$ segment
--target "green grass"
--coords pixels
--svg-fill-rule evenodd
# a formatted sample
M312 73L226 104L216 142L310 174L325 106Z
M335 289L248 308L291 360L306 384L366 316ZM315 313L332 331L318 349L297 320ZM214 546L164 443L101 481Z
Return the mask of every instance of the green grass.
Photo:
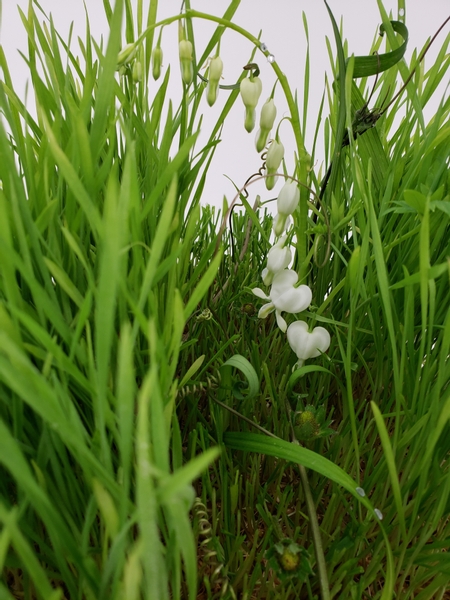
M369 130L341 150L341 140L370 92L373 78L351 79L352 61L346 76L326 85L325 165L334 164L320 207L304 187L295 219L296 269L313 291L313 303L302 317L331 331L330 350L292 374L295 358L273 316L258 320L259 302L250 290L262 284L260 275L270 246L272 218L263 208L245 209L231 212L232 228L221 228L225 213L200 204L208 169L238 90L220 91L229 96L204 148L197 143L206 87L199 79L184 89L179 107L167 96L170 69L164 70L154 98L147 94L151 51L158 34L156 1L145 15L141 1L135 16L129 2L104 3L111 34L104 48L91 38L88 24L78 60L49 20L44 26L37 1L22 16L29 40L27 62L37 105L34 119L14 90L5 56L0 49L0 343L0 597L84 600L194 598L365 598L430 600L450 595L450 442L450 101L447 90L428 124L421 112L448 78L450 36L438 38L441 49L431 69L420 66L407 88ZM308 163L302 132L308 117L308 85L301 111L280 66L273 64L288 102L300 162L294 175L319 195L321 179ZM389 102L418 61L415 52L410 64L400 61L379 74L370 108ZM119 49L136 40L144 78L136 83L131 64L121 76L116 70ZM206 49L195 48L200 69L230 26L239 1L227 9ZM276 557L286 537L300 558L300 569L288 574ZM329 43L334 73L345 71L346 50L335 27L337 50ZM295 425L295 413L308 410L315 422L311 434ZM399 45L380 2L380 14L387 32L386 52ZM249 62L259 41L250 32L243 32L249 41ZM189 38L194 41L191 19L186 19ZM186 7L196 24L203 17ZM178 14L166 26L177 27Z

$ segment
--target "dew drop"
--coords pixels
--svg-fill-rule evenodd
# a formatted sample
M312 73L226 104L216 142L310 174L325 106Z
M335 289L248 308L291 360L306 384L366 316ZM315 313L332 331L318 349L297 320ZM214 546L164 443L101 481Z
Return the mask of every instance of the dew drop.
M374 511L376 515L379 519L380 520L384 519L383 518L383 515L381 511L379 509L375 508Z
M266 52L268 49L267 45L266 44L262 42L260 45L260 48L262 52Z
M400 8L399 11L399 16L402 17L404 16L405 12L403 8Z
M365 497L366 494L365 493L364 489L360 487L358 487L357 486L356 491L361 497Z
M275 62L275 56L273 54L269 54L267 58L268 62L272 64L273 63Z

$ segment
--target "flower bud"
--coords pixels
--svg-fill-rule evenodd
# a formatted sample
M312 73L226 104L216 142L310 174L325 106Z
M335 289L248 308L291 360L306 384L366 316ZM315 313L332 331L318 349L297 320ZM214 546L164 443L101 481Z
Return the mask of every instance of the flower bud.
M266 163L267 175L270 175L266 179L266 186L268 190L272 190L275 185L275 179L274 174L278 169L283 159L284 155L284 148L283 144L273 140L268 149L266 159Z
M223 63L220 57L216 56L215 58L211 59L209 69L209 75L207 95L207 101L209 106L213 106L217 98L219 86L219 82L222 75L223 67Z
M293 213L296 209L298 205L300 197L300 192L297 183L294 181L287 181L283 186L279 194L277 201L277 209L279 214L289 215Z
M276 117L277 111L273 99L269 98L265 103L261 109L260 124L260 128L257 135L256 144L256 148L258 152L262 152L267 142L267 139L272 128Z
M153 49L152 56L152 74L154 79L156 80L160 77L161 73L161 68L163 56L163 52L161 46L157 46Z
M284 147L282 143L273 140L268 150L266 158L266 167L268 171L275 172L277 171L284 157Z
M295 210L298 205L300 197L300 193L296 182L292 181L287 181L280 191L277 201L277 205L278 213L274 219L273 228L275 236L280 236L285 231L289 217Z
M282 216L282 217L278 214L276 214L273 219L272 229L276 237L280 236L284 231L287 231L292 223L292 220L290 216L286 217L287 216Z
M192 43L188 40L181 40L179 43L179 54L181 70L182 78L185 84L188 85L192 82L193 78L193 48Z
M286 240L286 236L284 236L269 250L267 258L267 266L262 273L262 278L265 285L271 285L275 274L287 268L291 261L292 257L292 253L289 246L284 246Z
M142 65L140 61L135 61L133 65L133 72L132 70L133 81L136 83L142 81Z
M253 130L255 123L255 109L262 91L262 82L257 76L252 78L247 78L242 80L240 84L240 94L246 109L245 122L245 128L249 133Z
M269 98L262 107L261 111L260 122L260 126L262 129L271 130L273 126L276 117L277 111L273 99Z
M134 43L130 43L123 48L118 55L117 59L117 63L118 67L120 67L131 62L135 56L136 52L136 46Z

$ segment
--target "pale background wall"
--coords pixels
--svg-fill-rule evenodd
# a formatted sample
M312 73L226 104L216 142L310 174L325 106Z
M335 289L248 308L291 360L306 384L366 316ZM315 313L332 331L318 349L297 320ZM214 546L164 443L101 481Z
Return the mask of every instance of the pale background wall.
M306 13L309 28L311 72L310 105L310 125L306 132L307 145L311 145L318 108L324 88L324 75L329 65L325 36L329 36L334 52L334 38L325 5L319 0L243 0L233 20L256 35L262 30L262 38L287 76L293 88L298 90L300 100L303 95L304 62L306 45L302 22L302 10ZM224 174L231 178L240 187L251 174L259 169L261 161L254 147L255 132L247 134L243 127L243 106L238 102L227 123L210 172L203 201L220 206L224 193L230 201L234 194L234 187ZM343 17L344 35L348 39L349 51L357 55L367 54L374 36L381 21L376 0L330 0L329 4L337 20ZM26 35L18 14L17 5L25 11L29 0L4 0L0 41L5 50L17 91L24 98L27 78L26 66L16 49L27 52ZM406 57L408 61L414 48L421 49L427 38L431 37L450 12L449 0L407 0L406 23L411 34ZM39 0L44 12L52 13L56 28L66 39L72 20L74 24L72 50L78 53L77 35L84 39L85 17L83 0ZM224 83L233 83L247 62L252 49L250 43L233 32L228 32L223 39L220 53L224 62ZM172 64L171 92L176 107L182 90L178 80L177 29L176 24L164 29L163 39L164 65ZM102 0L86 0L92 33L96 39L108 35ZM260 65L263 88L260 106L269 95L274 81L273 71L262 54L255 58ZM192 8L222 16L229 2L225 0L192 0ZM211 109L205 103L203 128L205 140L220 111L227 92L221 91L218 102ZM194 23L197 44L201 52L215 25L197 19ZM289 125L284 123L281 130L285 146L288 169L293 169L293 145ZM181 2L177 0L160 0L159 19L179 12ZM430 65L449 30L448 24L426 57L426 64ZM267 193L262 183L251 187L251 199L259 192L264 200L273 197L274 193ZM276 97L279 119L287 112L279 87ZM385 0L384 7L397 18L397 0ZM315 161L318 167L324 154L321 145ZM30 97L27 105L33 106ZM428 115L434 110L431 105ZM157 87L151 79L150 85ZM279 189L281 181L274 190Z

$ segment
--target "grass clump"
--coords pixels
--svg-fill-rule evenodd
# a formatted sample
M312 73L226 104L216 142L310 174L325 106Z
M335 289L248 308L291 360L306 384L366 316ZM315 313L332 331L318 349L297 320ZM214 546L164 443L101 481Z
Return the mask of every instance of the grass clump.
M244 598L389 598L418 599L446 598L450 581L449 542L450 270L450 99L445 94L428 124L422 112L449 72L448 35L433 66L427 72L415 53L409 65L392 52L406 43L405 28L391 23L380 3L387 48L380 56L349 59L335 25L334 82L325 88L330 111L324 125L327 177L319 177L304 142L297 98L276 62L272 64L288 103L296 147L295 171L288 174L282 155L276 171L299 184L299 197L280 249L293 248L289 266L313 299L300 314L286 304L259 319L260 301L251 291L261 285L269 296L278 272L261 274L272 246L273 217L258 205L250 206L246 192L255 176L236 194L246 210L239 212L225 202L223 212L199 204L222 126L239 94L239 81L232 85L217 121L203 147L197 141L203 110L217 98L217 88L196 75L211 54L218 58L221 37L233 28L249 39L249 63L239 78L254 82L259 76L256 51L268 54L257 38L232 23L239 2L232 2L222 18L195 12L187 1L186 12L157 24L157 3L151 2L145 19L141 2L134 16L130 3L104 1L111 32L106 47L96 44L87 28L78 59L34 1L22 18L29 37L28 66L36 101L35 118L15 93L6 60L1 51L0 124L0 534L1 594L3 598L87 599ZM171 69L160 71L160 49L151 61L158 27L181 23L183 94L177 109L167 96ZM297 360L282 330L299 319L329 332L330 345ZM193 22L211 19L217 26L201 57L195 45ZM148 82L152 72L161 82L150 98ZM368 92L368 76L379 71L372 93ZM406 89L396 96L396 80L407 82ZM307 119L308 93L306 85L302 121ZM366 120L355 137L355 123ZM270 134L282 144L278 128Z

